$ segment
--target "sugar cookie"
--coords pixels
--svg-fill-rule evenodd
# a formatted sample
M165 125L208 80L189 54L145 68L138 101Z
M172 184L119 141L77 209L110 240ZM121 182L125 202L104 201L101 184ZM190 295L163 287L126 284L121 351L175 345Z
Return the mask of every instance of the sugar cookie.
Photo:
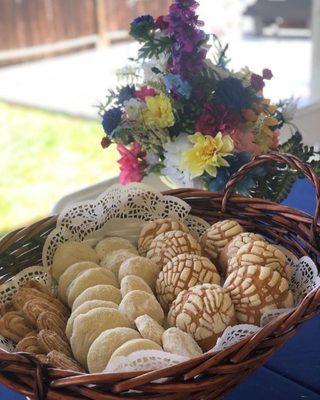
M86 270L99 267L99 265L95 263L87 261L83 261L72 265L66 269L62 275L61 275L58 286L58 296L66 305L67 303L67 290L69 286L79 274Z
M79 242L72 241L68 241L58 246L53 258L52 271L52 275L58 282L60 277L68 267L78 262L83 261L90 261L96 263L99 261L98 255L96 253L91 247L86 244Z
M143 257L133 257L123 262L119 270L119 279L120 283L125 276L130 275L135 275L140 277L150 286L152 290L155 288L155 284L160 270L159 266L153 261Z
M153 293L150 287L141 277L134 275L126 275L121 281L121 286L120 290L123 298L127 293L128 293L134 290L139 290L144 291L150 294L154 294Z
M120 290L115 287L111 285L104 285L100 284L88 288L81 293L75 300L72 307L72 313L82 304L88 301L95 300L99 300L110 301L118 304L122 301L122 296Z
M148 339L152 341L161 345L162 341L162 336L164 332L164 328L156 321L148 315L144 314L146 315L142 315L135 319L135 324L139 332L144 339Z
M85 314L82 314L76 317L73 327L73 332L70 341L73 353L76 360L83 366L87 367L87 357L90 347L96 338L103 332L109 329L120 327L130 327L130 323L128 319L116 309L106 308L98 308L90 311Z
M157 350L162 351L162 348L158 344L147 339L134 339L126 342L117 349L112 355L108 364L109 365L111 364L116 357L125 357L137 351L146 350Z
M202 351L200 347L190 334L184 332L178 328L173 327L168 329L163 333L162 338L163 349L168 352L190 358L196 357L202 354Z
M101 260L100 265L110 270L114 273L116 277L118 277L119 269L122 263L126 260L130 258L135 257L137 256L137 252L133 252L132 250L128 250L122 249L120 250L115 250L108 254Z
M65 333L69 341L72 335L74 321L77 316L82 314L86 314L89 311L93 309L102 308L111 308L118 309L118 305L115 303L110 301L98 300L90 300L83 303L73 311L69 318L66 326Z
M68 303L71 309L76 298L88 288L100 284L111 285L115 287L119 287L118 282L113 273L110 271L100 267L101 268L90 269L81 273L68 287L67 292Z
M141 338L140 334L133 329L125 327L117 327L119 328L109 329L100 334L95 340L92 344L90 348L88 353L87 360L88 368L90 373L98 373L103 372L107 365L112 355L116 349L126 342L133 339L137 339Z
M160 305L156 299L155 296L150 294L143 291L135 290L136 291L129 292L122 300L119 306L119 311L126 315L133 327L136 318L142 315L146 314L153 318L160 324L162 324L164 320L164 313Z
M109 237L102 240L97 244L95 249L101 261L106 255L107 255L112 252L118 250L132 250L132 252L137 252L137 250L129 240L119 237Z

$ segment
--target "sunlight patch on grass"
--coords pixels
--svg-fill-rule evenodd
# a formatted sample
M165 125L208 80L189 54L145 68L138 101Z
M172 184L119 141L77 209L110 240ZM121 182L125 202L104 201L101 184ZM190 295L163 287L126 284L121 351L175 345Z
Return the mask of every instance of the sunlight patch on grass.
M32 221L48 215L56 202L65 195L114 176L118 173L117 156L117 150L112 146L107 150L103 150L99 144L103 133L99 122L76 119L37 110L23 108L0 103L0 144L1 148L0 159L0 232L4 232L29 223Z

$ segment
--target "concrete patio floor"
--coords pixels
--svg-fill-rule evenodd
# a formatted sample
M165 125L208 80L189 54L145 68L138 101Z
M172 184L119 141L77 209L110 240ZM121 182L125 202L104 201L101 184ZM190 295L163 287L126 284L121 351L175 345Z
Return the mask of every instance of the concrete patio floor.
M87 118L97 118L97 109L93 106L104 99L107 89L116 85L116 70L125 65L128 58L136 55L137 47L134 43L126 43L114 45L104 49L85 51L70 55L8 67L0 69L0 99L6 101ZM311 42L307 39L259 38L238 38L231 39L229 55L232 60L231 67L238 69L246 65L258 73L264 68L271 68L274 74L274 79L270 82L265 94L275 100L293 95L301 98L301 104L308 102L309 92L311 48Z

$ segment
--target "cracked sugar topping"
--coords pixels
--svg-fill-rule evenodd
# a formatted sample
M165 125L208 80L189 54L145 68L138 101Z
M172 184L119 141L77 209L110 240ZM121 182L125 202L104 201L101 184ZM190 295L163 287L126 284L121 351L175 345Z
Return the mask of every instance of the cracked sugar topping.
M235 324L235 313L234 306L228 293L223 290L219 285L209 284L202 284L181 292L171 306L168 316L168 325L177 327L183 331L191 334L201 347L205 350L213 347L218 337L222 334L226 327Z
M228 292L235 306L236 314L238 320L243 323L250 323L260 325L260 320L263 313L268 310L279 308L288 308L293 306L293 295L289 287L288 281L277 272L268 267L263 267L256 265L246 267L242 267L236 270L229 275L224 285L224 289Z
M188 233L190 232L189 228L183 223L179 221L169 218L165 218L163 219L157 219L153 221L148 222L141 232L139 237L138 244L138 249L140 254L145 255L149 249L151 243L153 239L159 235L159 234L171 231L178 231L176 230L182 231Z
M147 253L147 257L156 262L159 266L163 266L177 255L185 253L201 255L201 248L198 242L194 238L191 234L181 231L169 231L171 232L166 232L159 235L151 242L149 250Z
M167 263L160 272L156 285L156 293L159 301L163 308L167 310L180 292L191 287L204 283L220 284L220 277L215 266L208 258L193 254L180 254Z
M223 220L225 221L220 221L211 226L201 237L200 242L204 255L208 257L212 260L216 260L222 250L234 237L243 232L243 228L237 221L233 220Z
M228 268L228 274L242 267L253 265L258 265L268 267L275 271L278 271L283 277L287 278L287 263L286 258L283 252L278 248L264 241L255 241L244 245L239 249L234 257L229 261Z

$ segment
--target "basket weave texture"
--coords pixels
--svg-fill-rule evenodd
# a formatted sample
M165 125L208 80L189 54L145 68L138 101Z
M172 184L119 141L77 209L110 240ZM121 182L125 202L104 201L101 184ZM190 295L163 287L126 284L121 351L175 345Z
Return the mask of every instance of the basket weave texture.
M308 294L299 306L287 313L280 316L252 336L219 353L206 353L199 357L169 368L153 371L112 374L83 374L51 368L42 364L30 354L22 353L9 353L0 349L0 382L10 388L33 399L64 400L90 399L97 400L114 400L128 398L132 400L151 399L188 399L192 400L221 399L225 394L256 369L264 364L268 358L296 332L301 323L315 315L320 308L320 287ZM319 272L320 246L320 225L318 221L320 208L320 187L318 178L311 168L292 155L271 153L267 155L257 157L238 171L230 180L224 194L192 189L182 189L172 190L165 193L179 197L188 203L192 208L191 214L204 218L210 223L229 218L238 220L246 230L260 233L282 245L300 257L307 255L316 262ZM233 188L252 168L270 161L289 166L301 172L314 184L317 199L315 215L312 217L298 210L277 204L266 200L232 195ZM10 233L0 241L0 272L5 280L28 266L40 263L43 244L46 237L55 226L56 217L49 217L30 226ZM159 382L159 378L170 378Z

